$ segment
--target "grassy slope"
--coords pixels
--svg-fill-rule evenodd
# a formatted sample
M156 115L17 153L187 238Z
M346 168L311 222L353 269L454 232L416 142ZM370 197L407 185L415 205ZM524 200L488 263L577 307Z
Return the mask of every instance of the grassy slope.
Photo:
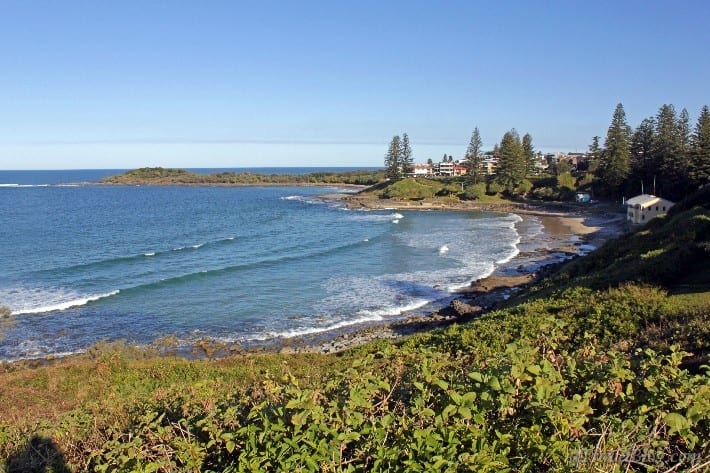
M380 341L340 355L269 355L217 360L139 359L141 354L124 350L94 350L88 357L32 369L7 369L0 377L0 451L11 471L29 471L40 466L103 471L236 471L293 470L312 471L385 470L456 471L462 468L497 471L604 471L613 469L612 455L646 451L645 463L668 469L681 453L686 460L679 470L688 469L693 459L710 458L710 378L704 368L710 337L710 295L707 277L710 221L707 207L679 206L674 214L570 264L510 302L508 307L488 314L468 324L416 336L398 342ZM630 471L644 471L638 463L626 463Z

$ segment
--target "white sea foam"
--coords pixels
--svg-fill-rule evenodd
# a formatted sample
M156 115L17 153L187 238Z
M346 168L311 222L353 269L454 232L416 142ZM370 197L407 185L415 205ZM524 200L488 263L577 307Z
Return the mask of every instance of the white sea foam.
M147 252L149 253L144 253L144 256L149 257L155 256L155 252Z
M14 315L31 314L36 314L60 311L75 307L83 306L91 302L117 295L121 291L115 290L107 293L94 295L81 295L73 291L67 291L57 290L53 291L33 290L12 291L15 297L10 297L6 299L9 307Z
M20 361L28 361L40 359L46 359L50 357L54 359L59 358L64 358L73 355L81 354L87 351L84 349L80 349L73 351L54 352L48 353L40 349L36 349L32 351L24 351L29 354L22 356L10 358L0 358L0 362L10 362L12 363Z
M269 332L269 337L278 338L291 338L331 331L354 325L382 320L382 316L379 314L369 314L362 312L358 312L362 316L351 319L345 320L328 325L296 328L279 332Z
M398 224L399 223L399 219L396 219L392 220L393 225L394 224Z
M434 301L433 300L419 299L408 304L400 306L385 307L380 309L370 310L361 310L356 313L368 317L377 317L381 318L384 317L400 315L403 313L418 309Z
M520 252L517 246L520 240L518 238L518 243L517 241L514 247L513 247L508 255L500 259L495 262L497 265L501 265L506 263L510 261L517 256Z
M198 249L202 247L203 245L204 247L204 243L202 243L193 245L192 246L193 249Z
M449 252L449 247L446 245L442 245L439 249L438 251L439 255L443 255Z
M280 200L295 201L307 204L316 205L321 205L325 204L325 202L316 198L311 197L307 196L297 195L293 195L289 196L281 197Z

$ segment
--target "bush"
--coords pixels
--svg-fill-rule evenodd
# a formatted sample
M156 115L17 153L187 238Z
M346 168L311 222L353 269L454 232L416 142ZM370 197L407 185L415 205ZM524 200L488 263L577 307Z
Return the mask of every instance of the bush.
M524 195L528 193L532 190L533 186L532 182L526 179L520 183L516 189L516 193L520 195Z
M483 183L476 183L478 184L473 184L466 187L464 191L460 196L462 199L471 200L476 200L480 198L485 195L486 191L486 185Z
M566 188L572 191L576 191L576 179L568 172L560 174L557 178L557 184L559 188Z
M4 306L0 306L0 319L7 318L11 317L12 313L9 308L8 308Z
M487 189L486 194L491 195L496 195L504 191L504 187L498 183L494 181L487 183Z

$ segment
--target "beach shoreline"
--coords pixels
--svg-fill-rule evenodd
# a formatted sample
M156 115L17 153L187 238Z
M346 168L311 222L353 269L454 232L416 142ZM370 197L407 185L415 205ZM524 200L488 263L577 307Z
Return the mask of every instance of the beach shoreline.
M465 322L493 309L523 287L537 279L540 273L573 258L584 255L601 246L610 239L622 234L626 228L624 212L612 212L607 208L586 208L563 204L538 204L512 202L496 203L455 202L451 204L440 202L416 202L379 199L344 193L319 196L326 201L337 201L352 210L443 211L477 211L511 213L521 217L520 225L528 219L535 219L543 228L537 242L520 242L519 246L527 246L507 262L498 265L490 275L473 281L466 287L452 293L448 305L437 309L425 307L404 314L399 318L355 325L333 331L284 339L273 340L253 350L286 354L299 353L336 353L381 339L394 339L447 326L451 324Z
M456 202L449 205L440 202L428 203L415 203L387 200L361 199L357 193L320 195L321 199L359 210L448 211L458 212L478 211L516 214L522 218L515 226L521 236L517 254L508 261L497 265L494 271L486 277L471 281L469 285L452 293L446 298L389 319L355 324L332 330L286 338L276 338L255 342L224 342L208 337L186 346L157 340L147 345L135 347L160 356L178 356L188 358L214 358L271 353L291 354L300 353L336 353L380 339L395 339L470 320L493 309L523 287L536 279L542 271L567 260L586 253L625 231L625 215L619 212L610 212L606 209L587 209L561 205L507 203L481 204ZM531 224L541 226L541 231L527 241L520 228ZM50 356L21 360L33 364L63 359L67 356ZM74 356L83 356L81 351Z

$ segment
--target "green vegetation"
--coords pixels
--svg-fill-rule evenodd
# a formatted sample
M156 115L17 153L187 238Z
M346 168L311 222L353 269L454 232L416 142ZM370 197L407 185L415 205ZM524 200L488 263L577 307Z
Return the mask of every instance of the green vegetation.
M412 151L408 135L405 133L401 136L394 136L391 141L388 150L386 154L384 163L387 177L389 179L396 180L401 178L411 172L413 165L413 160Z
M482 163L482 141L478 127L474 128L465 156L467 171L467 179L472 184L478 184L485 172L481 169Z
M627 125L625 112L622 104L618 104L613 115L612 122L608 130L603 153L602 151L599 169L599 176L601 180L607 187L610 194L616 195L621 185L629 175L630 171L630 137L631 131L629 126Z
M393 182L386 186L380 191L375 191L376 194L383 198L410 200L419 200L427 198L442 197L446 197L457 194L461 191L461 187L455 183L453 179L438 179L434 180L419 178L417 179L406 179Z
M264 174L225 172L210 174L201 174L178 169L166 169L158 167L156 168L142 168L102 179L101 183L110 184L137 185L229 185L233 186L246 185L323 185L338 184L361 185L372 185L385 180L384 171L356 171L334 172L319 172L304 174Z
M677 205L667 217L608 244L588 256L574 260L510 300L506 306L464 324L395 341L382 340L338 355L253 355L215 360L143 359L139 350L111 346L93 350L83 357L29 369L6 364L0 378L0 452L5 471L149 471L654 471L702 471L710 457L710 319L710 201L707 190Z
M520 184L524 179L526 175L526 168L525 151L519 136L516 130L513 129L503 135L498 151L498 162L495 173L495 181L503 187L507 193L511 195L515 194Z
M646 192L653 192L675 201L710 183L710 108L703 106L695 128L691 130L689 114L684 108L679 115L671 103L661 106L656 116L645 118L633 132L627 124L622 104L618 104L609 127L604 147L600 148L597 136L589 149L590 158L589 169L598 179L594 182L597 194L610 196L633 195L640 192L642 182Z

